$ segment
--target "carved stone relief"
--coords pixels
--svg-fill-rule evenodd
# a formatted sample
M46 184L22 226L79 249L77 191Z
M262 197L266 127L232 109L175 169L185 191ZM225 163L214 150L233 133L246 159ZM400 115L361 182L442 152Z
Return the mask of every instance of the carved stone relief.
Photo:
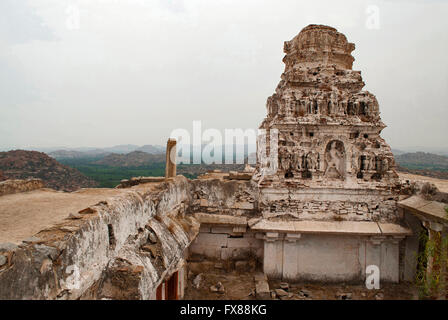
M328 143L326 148L325 157L326 162L325 177L332 178L345 178L345 152L344 145L341 141L333 140Z

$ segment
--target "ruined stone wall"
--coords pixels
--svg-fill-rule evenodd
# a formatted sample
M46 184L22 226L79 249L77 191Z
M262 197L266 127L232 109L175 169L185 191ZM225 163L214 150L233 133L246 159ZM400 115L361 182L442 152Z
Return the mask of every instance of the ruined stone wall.
M222 214L226 215L251 217L257 214L257 187L249 181L209 179L199 179L197 180L192 180L192 203L190 209L191 212L200 212L214 214Z
M328 190L323 190L319 188L305 188L296 190L286 189L265 188L260 191L260 210L264 218L289 218L303 220L330 221L365 221L388 222L397 222L400 218L397 213L396 206L397 195L392 195L386 191L365 191L353 189L339 190L330 189Z
M85 209L59 225L43 230L17 247L11 246L1 249L0 255L7 257L7 263L0 267L0 299L76 299L80 298L133 299L150 299L160 282L171 272L181 265L185 250L198 233L199 225L193 217L184 215L190 201L190 190L188 180L182 177L178 177L169 182L147 187L143 186L131 189L125 196L120 196Z
M10 194L25 192L43 188L44 186L42 180L38 179L28 179L26 180L11 180L1 181L0 184L0 196Z
M188 249L199 232L199 240L192 247L206 243L209 247L203 253L212 258L237 261L256 256L262 258L262 243L253 233L247 232L247 218L256 216L256 190L250 181L209 179L189 180L181 176L159 183L145 183L126 188L124 193L72 214L63 222L41 231L18 246L12 245L0 245L0 299L155 299L156 288L175 271L184 271L188 255L195 252ZM194 215L200 211L219 221L221 216L245 220L244 225L203 224L200 234L199 221Z
M207 259L216 260L227 261L235 263L239 261L248 261L253 259L260 262L263 260L263 240L256 237L256 233L249 230L246 232L234 232L234 228L230 227L222 227L210 225L201 225L200 233L189 249L190 254L202 256Z
M262 240L256 238L256 233L252 232L248 229L247 222L248 219L259 215L257 208L257 191L256 186L249 181L232 180L206 179L192 180L193 188L193 198L192 205L190 209L193 212L198 212L205 215L209 215L208 220L202 221L199 235L190 248L190 254L205 257L206 259L226 261L234 267L238 268L238 265L247 263L250 260L255 260L262 261L263 249L263 245Z

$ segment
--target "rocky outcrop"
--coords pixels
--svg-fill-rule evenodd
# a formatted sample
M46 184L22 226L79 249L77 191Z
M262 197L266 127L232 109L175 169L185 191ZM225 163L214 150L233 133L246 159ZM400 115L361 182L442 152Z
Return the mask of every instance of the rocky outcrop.
M42 188L44 187L42 180L38 179L29 179L25 180L11 180L1 181L0 184L0 196L4 195L17 193L30 191Z
M128 188L137 185L146 183L159 182L163 182L165 179L165 177L133 177L129 179L125 179L121 180L120 184L115 187L117 188Z
M0 168L7 179L23 179L34 178L41 179L45 186L56 190L73 191L82 188L95 187L97 183L84 175L77 170L61 164L44 153L34 151L14 150L15 151L0 152Z

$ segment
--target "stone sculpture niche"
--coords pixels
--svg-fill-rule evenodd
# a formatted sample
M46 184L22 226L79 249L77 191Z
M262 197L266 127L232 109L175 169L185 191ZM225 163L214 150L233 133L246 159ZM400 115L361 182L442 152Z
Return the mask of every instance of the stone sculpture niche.
M326 167L324 175L329 178L334 178L345 179L345 160L346 156L343 142L336 140L332 140L327 144L325 153L325 157Z

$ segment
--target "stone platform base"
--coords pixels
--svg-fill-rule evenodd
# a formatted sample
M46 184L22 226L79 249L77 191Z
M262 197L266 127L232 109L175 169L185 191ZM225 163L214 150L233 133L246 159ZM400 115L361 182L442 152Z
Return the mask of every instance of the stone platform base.
M243 260L256 256L262 264L264 273L271 279L282 279L288 281L356 282L363 282L366 278L366 268L372 265L378 267L381 281L392 282L396 283L400 281L400 253L400 248L400 244L406 236L411 234L411 230L396 224L386 224L374 222L366 222L347 221L343 222L315 221L272 221L264 220L248 221L247 230L235 224L242 223L235 218L231 221L227 218L220 226L217 221L206 219L208 215L203 214L199 220L204 220L199 235L190 248L190 254L199 254L213 259L230 260Z

